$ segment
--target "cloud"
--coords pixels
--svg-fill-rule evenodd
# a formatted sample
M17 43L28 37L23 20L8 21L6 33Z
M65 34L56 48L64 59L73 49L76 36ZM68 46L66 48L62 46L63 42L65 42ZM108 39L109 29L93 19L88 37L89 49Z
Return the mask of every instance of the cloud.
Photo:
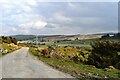
M22 13L27 12L32 12L32 7L38 4L37 3L38 0L28 0L30 1L26 0L18 0L20 1L16 0L11 0L13 1L6 0L2 1L2 0L0 2L0 10L1 8L4 15L2 16L7 15L11 14L14 15L20 12L24 12Z
M49 22L48 26L49 24L48 28L49 26L52 27L53 25L54 29L56 27L62 27L62 25L67 25L68 25L72 22L73 18L65 16L65 15L60 12L56 12L58 13L53 13L55 14L51 15L51 17L47 19L48 24ZM64 27L65 27L66 26L64 26Z
M47 24L47 22L42 21L39 21L35 22L36 29L40 29L45 27Z
M54 3L50 2L43 3L38 0L15 0L11 1L7 0L2 0L4 1L0 1L0 11L1 9L3 14L2 17L3 17L2 22L4 24L3 28L5 32L6 30L6 34L21 34L19 33L26 34L78 34L76 33L85 34L90 33L111 31L115 31L118 29L117 24L117 3L108 3L100 2L102 3L96 2L86 2L82 3L78 2L66 2L62 3L58 2Z
M30 28L36 29L40 29L44 28L47 23L48 22L44 21L44 17L39 14L35 13L33 7L34 5L34 7L37 6L37 1L39 0L28 0L30 1L22 0L18 0L20 1L14 0L12 1L6 0L2 1L0 1L0 10L2 10L2 23L6 25L2 26L4 27L4 31L7 35L8 32L8 34L15 33L17 34L17 32L20 33L30 33ZM15 32L17 28L17 30L19 31ZM15 28L12 27L15 26Z
M12 31L16 32L17 31L18 31L16 28L12 27L11 30Z
M22 24L20 24L19 27L23 29L31 29L29 28L36 29L40 29L44 28L47 24L47 22L43 21L39 21L41 20L33 22Z
M11 33L12 31L12 34L19 32L20 31L16 28L12 26L12 27L9 28L8 26L8 29L4 29L6 28L2 27L2 35L7 35Z
M89 24L87 25L94 24L101 22L101 18L93 17L85 17L81 19L81 21L83 24ZM86 23L86 22L87 22L88 23Z
M30 31L27 29L23 29L19 31L20 33L29 34L30 34Z
M55 13L57 14L54 14L53 18L58 21L63 21L61 22L67 21L71 21L71 18L65 16L59 13Z
M20 24L19 27L23 29L28 29L32 27L33 27L33 23L26 23L24 24Z

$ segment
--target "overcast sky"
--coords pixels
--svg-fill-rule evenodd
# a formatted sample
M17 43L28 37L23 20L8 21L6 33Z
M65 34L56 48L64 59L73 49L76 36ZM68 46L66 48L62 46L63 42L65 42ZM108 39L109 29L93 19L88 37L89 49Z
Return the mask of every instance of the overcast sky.
M0 23L2 26L2 30L1 34L4 35L8 35L27 34L51 34L88 34L106 32L117 32L118 28L118 3L116 2L97 2L98 0L95 2L52 2L41 2L38 0L0 0L0 10L2 13L0 16L1 17L0 22Z

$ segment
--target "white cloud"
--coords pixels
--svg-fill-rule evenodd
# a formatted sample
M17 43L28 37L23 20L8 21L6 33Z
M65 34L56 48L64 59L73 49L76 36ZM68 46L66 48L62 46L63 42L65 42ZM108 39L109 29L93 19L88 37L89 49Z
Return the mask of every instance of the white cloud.
M39 21L35 22L35 28L39 29L44 28L47 24L47 22L42 21Z
M21 9L25 12L32 12L32 10L30 6L29 6L23 5L25 6L21 6Z
M31 22L32 23L28 23L20 24L19 27L23 29L27 29L33 27L33 23Z
M13 1L5 0L2 1L0 0L0 6L4 15L1 17L5 17L1 20L3 20L3 22L7 22L4 24L13 25L15 24L16 27L12 27L12 25L7 32L8 33L4 32L5 34L14 33L18 33L16 32L21 33L26 33L26 34L30 33L30 29L40 29L44 28L47 24L48 23L44 21L44 17L34 11L33 7L36 6L37 6L38 3L36 2L39 0L11 0ZM8 25L7 27L9 27Z
M39 2L118 2L120 0L39 0Z
M12 9L14 6L10 4L1 4L3 8L8 9Z
M9 13L7 14L12 13L13 13L13 11L17 12L14 10L17 10L27 12L31 12L32 10L32 8L31 10L32 6L36 6L37 5L37 1L39 0L11 0L13 1L9 0L0 0L0 6L4 12L5 13Z
M64 21L62 22L67 21L71 21L71 18L65 16L59 13L55 13L57 14L54 14L53 19L57 20L58 21Z
M35 6L36 5L38 0L30 0L28 1L26 0L29 5Z
M11 30L11 31L15 32L18 31L16 28L12 27Z
M23 12L23 13L12 15L8 16L10 17L6 17L3 19L11 19L21 23L25 23L32 22L40 20L44 20L44 17L39 14L32 12L31 13L27 12Z
M88 25L92 24L90 25L92 25L100 23L102 20L101 18L97 17L80 17L80 19L79 19L81 23Z
M22 5L26 4L31 5L36 5L38 0L11 0L13 1L7 0L0 0L0 4L4 4L3 3L15 5L15 4L18 5Z
M29 34L31 32L27 29L23 29L18 32L20 32L25 34Z
M69 7L74 9L78 7L74 4L75 3L70 2L68 4Z
M31 29L29 28L36 29L40 29L44 28L47 24L47 22L39 20L37 21L28 23L20 24L19 27L23 29Z
M11 30L11 32L9 30L9 33L3 32L7 34L12 33L21 34L27 33L25 34L32 33L41 33L45 34L54 33L60 34L79 33L77 32L83 33L92 31L94 32L98 30L93 30L92 28L96 29L97 28L100 30L99 28L101 27L101 31L104 30L102 29L107 30L107 28L105 29L104 24L106 27L113 26L111 25L116 23L112 22L116 20L113 18L111 22L107 20L108 19L110 20L111 17L107 16L106 13L112 13L110 14L112 17L113 13L111 12L115 12L117 11L108 4L110 3L83 3L85 4L79 3L42 3L38 3L37 4L38 0L11 0L13 1L7 0L4 0L0 1L0 10L3 10L4 15L3 16L3 24L4 24L8 25L3 29L7 28L5 29ZM88 31L84 31L87 29L88 29ZM105 10L104 8L105 5ZM13 26L8 26L11 25ZM108 24L109 22L109 26ZM113 29L112 27L111 29ZM98 4L100 5L97 5ZM110 8L110 11L109 9ZM15 28L12 28L13 27Z
M2 29L2 34L10 34L11 32L14 33L19 32L19 30L17 28L13 27L6 29Z

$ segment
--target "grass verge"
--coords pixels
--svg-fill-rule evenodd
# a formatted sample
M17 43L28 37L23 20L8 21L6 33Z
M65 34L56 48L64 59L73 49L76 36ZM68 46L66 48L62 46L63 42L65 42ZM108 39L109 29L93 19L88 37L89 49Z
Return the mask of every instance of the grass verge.
M37 57L38 59L51 66L54 68L55 68L66 73L68 73L77 78L112 78L108 80L119 80L120 78L119 74L120 76L120 71L115 69L116 70L106 71L102 70L104 69L99 69L89 65L85 65L81 63L75 64L77 63L71 62L66 62L62 60L58 59L54 57L47 58L42 55L41 53L36 51L35 48L30 48L29 50L30 54L31 54Z
M0 44L0 47L7 50L7 53L0 53L0 57L1 57L7 54L12 52L21 48L22 47L12 44L2 43L4 44Z

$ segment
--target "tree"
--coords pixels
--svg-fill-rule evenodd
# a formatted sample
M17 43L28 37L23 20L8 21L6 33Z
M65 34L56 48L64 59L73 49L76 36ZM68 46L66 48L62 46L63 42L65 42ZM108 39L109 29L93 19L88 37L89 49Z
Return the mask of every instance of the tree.
M14 38L12 38L12 43L17 44L17 40Z
M2 36L1 39L2 37L2 42L10 44L11 43L17 44L17 40L14 38L10 36Z

